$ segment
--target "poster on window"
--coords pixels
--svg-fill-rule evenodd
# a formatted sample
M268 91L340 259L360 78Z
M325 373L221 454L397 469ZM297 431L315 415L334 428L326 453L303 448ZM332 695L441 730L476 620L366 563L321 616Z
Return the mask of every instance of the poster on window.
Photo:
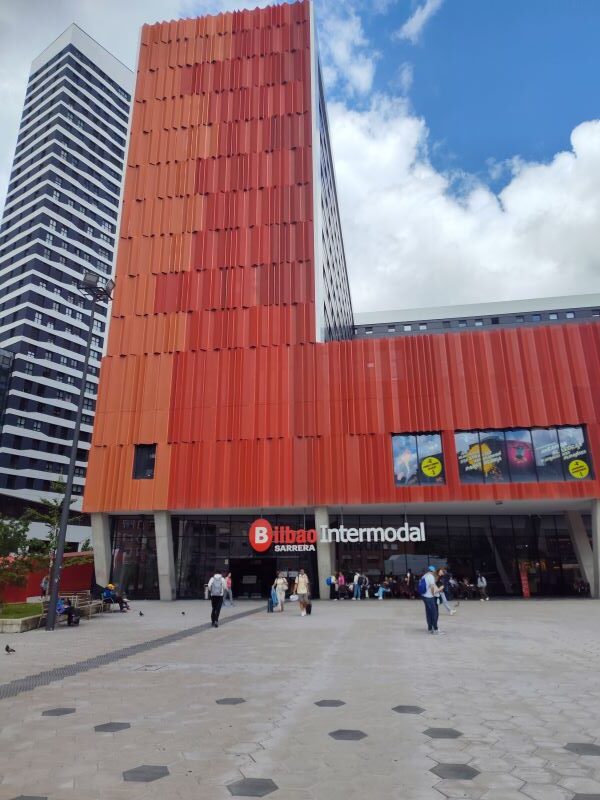
M584 429L580 426L558 428L558 434L565 479L575 481L593 478L590 454L587 444Z
M418 465L418 479L420 484L441 484L445 483L444 464L441 440L441 435L436 433L431 434L421 434L416 437L417 443Z
M479 441L479 437L477 432L457 432L455 435L455 443L457 452L460 480L465 483L479 483L483 482L483 466Z
M416 444L416 436L408 434L400 434L392 436L393 459L394 469L395 485L400 487L414 485L418 483L418 458Z
M479 434L482 466L485 482L494 483L507 481L510 479L508 469L505 441L505 436L503 431L481 431Z
M527 429L514 429L505 431L506 453L511 480L515 482L537 482L537 477L532 440L531 431Z
M531 430L536 467L539 482L540 481L551 481L564 480L561 455L557 431L555 428L548 429L539 428Z

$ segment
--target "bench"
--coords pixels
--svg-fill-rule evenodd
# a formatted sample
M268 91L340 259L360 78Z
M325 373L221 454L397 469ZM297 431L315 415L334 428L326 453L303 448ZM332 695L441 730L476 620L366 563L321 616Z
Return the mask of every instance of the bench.
M38 629L47 618L50 605L50 600L42 599L41 606L42 604L42 612L39 620ZM56 624L63 622L67 622L67 615L63 613L56 615Z
M88 618L91 618L92 614L104 611L104 602L101 600L92 599L90 590L81 591L66 593L59 593L59 597L66 599L70 599L74 607L79 611L82 616L86 612Z

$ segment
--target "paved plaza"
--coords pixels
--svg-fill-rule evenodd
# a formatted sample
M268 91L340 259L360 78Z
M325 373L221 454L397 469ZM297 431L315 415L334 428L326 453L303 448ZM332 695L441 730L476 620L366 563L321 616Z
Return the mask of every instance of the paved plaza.
M455 617L440 616L446 636L427 635L420 601L315 602L312 617L301 618L294 603L282 614L266 614L263 604L245 602L224 611L218 631L207 626L208 602L134 602L132 613L101 615L78 626L0 638L0 800L23 796L64 800L110 798L193 798L270 797L288 800L349 800L469 798L487 800L562 800L600 798L600 603L587 600L464 602ZM4 655L6 642L15 647L16 654Z

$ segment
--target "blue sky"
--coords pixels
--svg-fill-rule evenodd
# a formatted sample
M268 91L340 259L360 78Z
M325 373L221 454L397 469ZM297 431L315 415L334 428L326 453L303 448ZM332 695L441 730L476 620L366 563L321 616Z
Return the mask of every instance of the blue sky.
M600 112L598 99L600 0L315 0L340 208L354 309L364 311L600 292ZM82 0L0 2L0 205L6 189L30 63L69 23L75 22L126 64L134 66L140 26L144 23L268 4L268 0Z
M393 36L419 4L406 1L391 3L386 14L365 10L361 13L365 35L380 54L373 84L374 91L398 91L398 73L403 64L412 64L413 80L409 95L415 113L426 118L432 146L430 158L438 169L461 169L486 177L490 157L499 163L516 155L526 160L546 160L569 146L570 132L579 122L597 117L600 111L597 83L600 72L600 1L585 0L446 0L427 22L416 44Z

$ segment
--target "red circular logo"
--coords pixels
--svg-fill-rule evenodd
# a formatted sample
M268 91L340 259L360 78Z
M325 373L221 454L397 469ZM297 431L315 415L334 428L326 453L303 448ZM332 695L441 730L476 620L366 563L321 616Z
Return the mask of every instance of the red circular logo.
M273 540L273 532L271 524L266 519L259 519L253 522L249 530L249 540L252 548L258 552L264 552L270 548Z

